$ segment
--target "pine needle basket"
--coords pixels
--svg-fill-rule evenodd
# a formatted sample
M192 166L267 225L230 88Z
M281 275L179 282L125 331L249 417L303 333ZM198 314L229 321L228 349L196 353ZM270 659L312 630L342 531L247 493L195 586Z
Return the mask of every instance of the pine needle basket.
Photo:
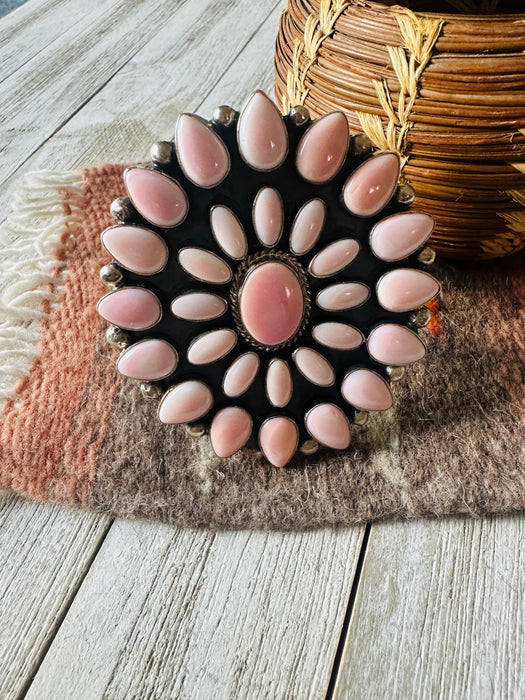
M481 259L506 256L525 248L525 13L517 13L522 0L415 0L399 4L369 0L289 0L280 20L275 57L276 98L284 113L297 104L304 104L315 117L336 109L346 112L351 133L364 131L379 149L397 151L402 157L404 181L413 186L417 196L414 206L433 215L437 221L432 243L441 256L462 259Z

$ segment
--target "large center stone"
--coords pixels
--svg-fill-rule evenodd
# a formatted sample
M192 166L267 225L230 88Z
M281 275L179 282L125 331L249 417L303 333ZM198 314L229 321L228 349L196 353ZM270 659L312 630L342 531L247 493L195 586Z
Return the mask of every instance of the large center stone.
M239 307L242 322L250 335L261 344L274 347L291 339L300 327L304 312L304 298L301 285L296 275L288 265L280 262L266 262L258 265L249 272L240 290Z

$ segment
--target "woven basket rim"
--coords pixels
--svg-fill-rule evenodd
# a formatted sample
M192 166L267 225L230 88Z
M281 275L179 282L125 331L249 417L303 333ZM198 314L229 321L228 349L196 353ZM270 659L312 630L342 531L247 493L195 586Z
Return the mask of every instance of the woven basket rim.
M384 10L392 10L397 7L401 7L414 12L419 16L426 17L437 20L440 19L450 23L451 22L459 23L466 22L496 22L507 21L511 23L517 21L525 21L525 12L521 13L505 13L483 14L468 14L448 12L437 12L418 10L413 10L407 6L407 2L397 2L396 5L387 5L379 0L367 0L368 5L373 9Z

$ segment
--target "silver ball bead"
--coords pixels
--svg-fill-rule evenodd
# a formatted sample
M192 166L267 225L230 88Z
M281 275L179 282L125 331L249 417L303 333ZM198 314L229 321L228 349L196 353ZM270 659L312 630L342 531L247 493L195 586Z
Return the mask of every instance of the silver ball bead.
M230 126L234 121L237 115L236 110L231 107L227 105L221 105L215 109L212 118L213 122L220 124L226 127Z
M405 367L401 366L388 366L386 369L388 375L391 381L393 382L401 380L405 375Z
M352 153L356 156L360 157L369 154L373 150L373 146L372 142L369 137L365 134L360 133L352 137L351 145Z
M299 104L291 108L288 115L293 123L297 126L303 125L310 120L310 114L308 109L303 105Z
M426 265L430 265L434 263L436 259L436 253L434 249L428 246L422 249L418 257L418 261Z
M431 310L426 307L421 307L420 309L412 314L410 318L411 323L418 328L424 328L430 323L432 316Z
M117 286L121 283L123 279L123 274L112 262L102 267L100 271L100 278L102 282L108 286L113 287Z
M399 203L405 205L409 205L413 203L415 199L416 195L414 188L410 185L406 184L402 184L397 188L396 198Z
M122 222L126 222L132 219L134 215L135 211L133 205L128 197L118 197L111 203L110 208L110 212L114 218Z
M160 399L163 393L162 389L158 386L154 384L147 382L143 382L140 386L141 393L144 398L150 400L156 400Z
M118 327L112 325L107 328L106 334L106 338L109 344L117 348L122 350L128 347L130 343L130 339L128 334Z
M152 145L150 152L150 157L153 163L157 165L165 165L171 162L173 154L173 151L171 142L165 141L160 141Z
M316 440L310 439L312 440L306 440L300 447L300 452L306 456L310 456L316 453L319 449L319 444Z

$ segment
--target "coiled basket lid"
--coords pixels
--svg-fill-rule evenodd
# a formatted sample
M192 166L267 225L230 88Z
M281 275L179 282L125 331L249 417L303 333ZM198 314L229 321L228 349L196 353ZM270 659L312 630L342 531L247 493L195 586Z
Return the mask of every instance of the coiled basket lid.
M338 108L347 114L351 132L364 131L379 149L399 151L404 165L402 178L416 189L416 206L436 217L433 245L442 256L466 259L477 259L506 256L525 248L525 14L516 13L521 0L419 0L400 5L369 0L289 0L281 18L276 45L275 68L277 101L285 113L293 105L304 104L315 117Z

